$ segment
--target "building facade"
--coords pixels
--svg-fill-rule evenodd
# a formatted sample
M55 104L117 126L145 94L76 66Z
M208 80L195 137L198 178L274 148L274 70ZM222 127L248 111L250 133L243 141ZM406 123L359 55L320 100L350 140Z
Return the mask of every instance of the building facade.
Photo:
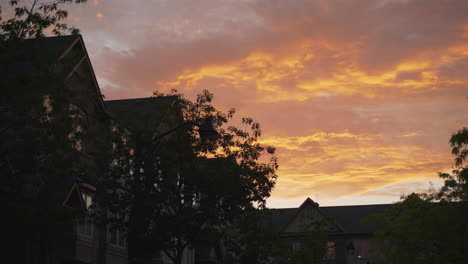
M271 217L273 229L280 234L280 236L287 240L292 251L304 250L306 252L310 250L301 245L302 237L312 230L307 230L308 227L314 228L312 223L321 221L326 219L327 225L323 227L327 233L327 251L322 261L323 263L344 264L364 264L371 263L373 254L378 254L372 251L372 246L371 239L376 229L368 224L364 221L376 214L381 213L392 205L388 204L372 205L340 206L329 206L321 207L308 197L299 208L271 209Z

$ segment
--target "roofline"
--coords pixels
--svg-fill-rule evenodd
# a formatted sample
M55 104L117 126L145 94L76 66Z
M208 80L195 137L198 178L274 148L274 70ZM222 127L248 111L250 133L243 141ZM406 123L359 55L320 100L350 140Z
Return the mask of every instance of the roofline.
M355 207L372 206L386 206L393 205L396 203L390 203L386 204L373 204L357 205L347 205L331 206L322 206L322 208L330 208L334 207L332 208L341 207Z
M329 208L334 207L332 208L339 207L349 207L366 206L384 206L393 205L396 203L390 203L386 204L374 204L356 205L347 205L329 206L320 206L320 208ZM286 208L267 208L270 210L283 210L294 209L298 209L298 207L288 207Z
M283 231L293 220L304 208L309 203L313 205L317 211L325 217L329 219L331 218L331 217L324 213L320 208L319 204L315 202L309 197L307 197L305 201L299 207L296 213L287 221L279 231L279 233L283 232ZM345 229L333 219L332 224L336 226L341 232L345 232Z
M103 96L100 89L92 64L90 60L90 58L83 40L82 35L77 35L82 48L86 56L86 60L90 68L93 81L94 85L95 83L96 92L97 92L99 96L99 100L102 108L105 112L105 107L104 103Z
M151 96L153 97L133 98L120 99L112 100L103 100L104 106L106 102L110 102L127 101L146 100L149 100L159 98L165 98L176 97L174 96ZM114 117L112 113L111 113L105 109L105 113L113 120L121 125L130 131L134 133L138 133L139 132L121 122L118 118ZM173 106L175 102L175 100L174 100L169 107L168 111L166 113L163 118L164 121L166 119L168 114ZM156 130L160 128L162 123L162 121L161 121Z
M104 100L104 102L111 102L124 101L141 100L146 100L160 98L164 98L177 97L175 96L167 95L169 96L154 96L148 97L132 98L117 99L111 100Z
M103 102L103 96L100 89L94 70L91 63L90 58L85 45L81 34L76 34L78 35L69 35L72 37L77 37L73 41L61 54L57 59L59 61L66 57L77 43L81 43L81 48L83 51L85 55L85 60L86 60L91 72L92 78L92 80L95 86L96 92L98 93L99 97L100 104L105 113L105 106ZM81 64L83 62L82 59L79 63ZM58 35L57 38L59 37Z
M280 233L284 232L283 231L304 208L307 204L311 204L315 207L317 211L325 217L331 218L325 214L320 208L318 204L319 203L314 202L310 197L307 197L306 199L301 205L292 217L280 228L278 232ZM333 221L333 224L342 232L344 232L344 229L335 221Z

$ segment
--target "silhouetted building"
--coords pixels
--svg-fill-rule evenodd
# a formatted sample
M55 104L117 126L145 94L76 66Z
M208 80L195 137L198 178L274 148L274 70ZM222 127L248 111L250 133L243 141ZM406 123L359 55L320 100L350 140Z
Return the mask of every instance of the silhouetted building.
M112 148L109 136L114 126L121 126L129 133L158 133L166 131L182 120L181 116L169 114L176 97L157 97L104 101L81 35L52 37L22 41L10 51L20 59L0 64L0 78L10 78L16 80L15 84L20 86L35 85L33 80L42 78L38 65L54 73L59 73L63 78L54 80L65 87L71 107L84 124L78 128L85 136L77 142L75 149L87 165L94 168L97 173L102 172L108 164L99 164L94 155L103 147ZM65 232L58 234L59 238L52 243L46 240L39 242L31 240L12 245L15 249L13 254L18 263L34 264L39 263L59 264L64 263L106 263L119 264L128 263L126 237L123 230L105 225L108 212L101 194L106 187L98 184L98 175L92 175L79 173L71 169L62 173L69 183L60 190L54 190L62 206L80 210L87 216L93 203L97 218L92 221L87 217L66 223ZM190 246L184 257L184 263L189 264L195 262L195 252ZM39 93L24 96L38 96L42 98L48 95ZM164 262L164 257L155 259L155 263Z
M307 231L308 227L314 228L309 224L324 219L329 219L331 224L326 227L328 235L328 250L322 263L345 264L362 264L370 263L371 257L370 249L372 246L369 242L376 230L362 221L375 214L382 213L385 209L389 208L392 204L368 205L344 206L329 206L321 207L308 197L299 208L271 209L271 220L274 230L280 233L281 237L287 240L292 250L298 250L302 249L301 238Z
M70 102L69 106L83 123L77 129L84 134L83 138L76 142L75 149L84 163L98 171L104 164L99 164L94 155L101 143L105 142L110 130L111 119L107 113L97 81L87 52L82 37L77 35L26 40L21 42L9 52L17 53L18 60L0 66L2 78L13 77L19 80L22 86L35 85L35 80L42 78L40 67L45 68L61 77L53 80L61 85ZM24 241L24 254L17 257L18 263L127 263L127 254L124 236L117 231L108 229L104 224L96 225L87 218L66 223L66 229L52 245L46 238L41 243ZM96 195L97 175L82 174L76 173L73 167L68 171L63 171L63 177L68 178L68 187L64 186L63 190L51 190L58 193L62 206L81 210L86 215ZM37 96L40 98L48 95L39 93L35 94L24 94L25 97ZM105 210L100 204L96 203L96 211ZM88 135L89 130L100 135L92 136ZM112 147L107 140L107 147ZM22 89L21 86L13 89Z

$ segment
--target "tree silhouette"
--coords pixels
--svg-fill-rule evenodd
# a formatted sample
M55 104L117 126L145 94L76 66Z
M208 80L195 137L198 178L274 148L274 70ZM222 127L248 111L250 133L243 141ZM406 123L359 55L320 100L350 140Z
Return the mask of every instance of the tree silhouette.
M382 214L378 215L371 219L371 223L375 224L380 228L375 237L374 241L375 249L383 258L379 259L385 263L468 263L468 257L468 218L467 171L466 160L468 141L468 130L464 128L451 135L449 143L455 156L453 173L439 173L439 177L445 180L444 186L437 190L430 190L425 193L414 193L405 197Z
M122 225L127 226L129 257L130 263L142 263L146 260L158 256L161 251L176 264L181 263L184 250L189 246L210 247L222 238L224 228L241 212L253 207L264 207L276 180L277 159L273 156L275 149L262 145L259 141L261 134L260 125L248 117L241 120L247 129L242 129L226 125L234 113L234 109L225 114L213 107L211 103L213 95L205 90L194 102L184 99L181 94L175 93L169 95L176 98L170 116L175 117L176 122L202 123L208 119L218 128L219 135L214 141L205 140L199 137L195 126L188 126L175 132L160 140L153 140L153 133L121 133L114 142L115 154L113 168L106 184L113 187L109 199L113 205L114 213L120 219L129 219ZM271 159L261 160L263 154L269 155Z

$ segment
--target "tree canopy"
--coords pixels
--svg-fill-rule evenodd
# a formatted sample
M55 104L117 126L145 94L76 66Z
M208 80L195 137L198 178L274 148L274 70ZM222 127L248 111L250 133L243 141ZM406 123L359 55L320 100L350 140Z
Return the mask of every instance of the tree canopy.
M82 137L82 118L77 108L71 108L70 91L65 89L65 78L71 66L65 64L69 61L64 58L62 71L54 70L54 60L43 58L36 48L40 45L37 38L44 37L47 31L51 30L50 34L61 35L70 29L63 21L68 13L59 7L64 3L80 3L86 1L8 1L8 20L3 20L5 12L0 14L0 87L2 87L2 96L0 100L1 137L0 148L0 172L2 176L0 191L1 211L6 212L2 217L2 233L9 242L9 250L2 256L6 260L12 259L14 263L24 261L30 256L24 253L25 248L30 248L35 244L41 244L40 258L45 258L45 253L55 241L56 235L83 213L63 206L62 203L70 185L69 180L72 173L78 173L84 169L81 156L76 149Z
M9 0L8 3L12 10L11 11L10 18L2 21L2 11L0 6L0 43L3 43L11 41L45 37L47 35L53 35L57 36L67 34L77 34L80 32L76 27L70 26L64 22L68 15L68 11L62 8L62 5L72 3L79 4L87 2L87 0L60 0L50 1L34 0L30 1L18 0Z
M139 263L142 258L163 252L175 263L180 263L183 251L188 245L195 246L202 244L212 246L221 239L224 228L242 211L255 207L263 208L274 186L276 178L277 160L274 156L275 149L261 144L259 140L261 134L260 125L249 118L242 118L243 130L228 124L236 111L232 109L225 113L216 109L211 103L213 95L206 90L196 98L195 102L185 99L182 95L175 92L169 95L175 99L168 117L173 117L173 122L167 129L185 121L187 125L164 138L154 140L154 131L137 133L121 133L114 142L115 153L113 170L108 179L113 187L109 194L114 197L108 200L115 202L116 215L121 219L128 218L129 260ZM197 133L199 128L191 124L200 124L209 119L217 129L219 135L213 140L203 140Z
M464 128L451 135L449 143L452 148L452 153L455 157L452 173L439 173L439 177L445 180L444 186L437 190L430 190L425 193L414 193L403 198L384 213L370 220L380 228L375 236L374 243L376 251L381 255L383 263L432 263L468 263L468 207L467 168L466 161L468 142L468 129Z

